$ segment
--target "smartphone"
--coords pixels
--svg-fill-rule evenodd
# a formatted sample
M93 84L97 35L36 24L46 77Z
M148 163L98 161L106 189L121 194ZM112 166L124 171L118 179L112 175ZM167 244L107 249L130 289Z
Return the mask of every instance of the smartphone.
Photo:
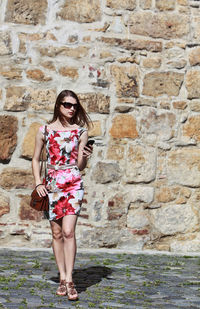
M86 145L86 147L92 146L95 142L95 140L91 139L89 140L88 141Z

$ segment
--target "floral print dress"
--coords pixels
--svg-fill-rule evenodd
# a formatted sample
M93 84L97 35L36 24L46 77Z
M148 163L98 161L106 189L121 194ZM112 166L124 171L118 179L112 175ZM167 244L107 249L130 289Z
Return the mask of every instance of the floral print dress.
M84 193L83 183L79 169L77 165L79 139L82 133L88 129L80 127L76 129L61 131L55 131L47 127L46 145L47 155L47 167L48 167L48 164L58 167L57 168L47 168L47 175L46 182L47 187L48 191L49 201L49 212L47 216L49 220L56 220L61 218L67 215L78 215L80 211L81 206ZM61 170L58 166L65 166L68 165L73 165L69 168L67 167ZM45 127L44 125L40 129L44 134Z

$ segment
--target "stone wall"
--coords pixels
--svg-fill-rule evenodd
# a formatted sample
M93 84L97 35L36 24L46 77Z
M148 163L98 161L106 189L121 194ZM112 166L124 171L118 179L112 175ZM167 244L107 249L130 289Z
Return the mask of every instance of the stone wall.
M89 134L97 139L93 154L83 175L86 189L81 215L78 221L77 234L79 247L107 247L126 248L134 250L149 249L179 251L200 251L200 146L200 1L174 0L59 0L0 0L0 7L0 163L0 245L43 247L51 246L51 235L48 221L29 208L29 198L33 183L31 168L31 160L34 144L34 136L39 126L51 118L56 95L63 89L71 89L78 93L82 103L92 118L94 125Z

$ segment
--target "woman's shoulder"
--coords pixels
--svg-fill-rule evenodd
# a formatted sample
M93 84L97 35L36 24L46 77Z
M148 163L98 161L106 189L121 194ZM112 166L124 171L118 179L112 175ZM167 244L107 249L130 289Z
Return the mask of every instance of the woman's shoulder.
M46 124L44 125L43 125L39 127L39 131L43 133L44 135L45 131L45 126L47 131L48 129L48 128Z
M80 136L83 132L89 131L88 130L88 129L84 127L80 127L78 128Z

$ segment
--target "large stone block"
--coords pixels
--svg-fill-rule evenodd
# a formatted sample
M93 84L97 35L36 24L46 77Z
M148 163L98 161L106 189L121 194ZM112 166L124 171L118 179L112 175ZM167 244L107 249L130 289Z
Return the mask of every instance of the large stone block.
M102 132L101 123L100 121L94 121L92 122L93 126L89 129L88 134L90 136L96 137L97 136L102 136Z
M0 217L10 212L10 201L9 196L8 198L5 194L1 193L0 194Z
M150 9L152 5L152 0L139 0L139 4L141 8L147 10L145 9Z
M194 116L192 116L187 119L186 124L185 122L182 129L183 135L184 136L186 136L192 139L194 139L199 142L200 140L200 116L198 115Z
M1 134L0 143L0 162L6 163L10 160L13 153L16 147L17 143L17 136L18 122L16 117L8 115L1 115L0 118L0 130Z
M116 90L117 96L120 97L138 97L139 95L139 73L138 69L136 65L123 66L119 66L113 65L111 68L111 73L115 80Z
M200 86L199 88L200 82L200 71L194 70L190 70L192 71L188 71L186 75L186 88L188 92L188 98L191 99L198 98L199 100L200 94Z
M83 57L88 56L89 48L85 46L80 46L73 48L72 48L65 46L59 47L55 47L51 45L50 45L46 47L39 47L38 50L40 52L41 56L50 57L63 56L70 57L74 58L79 59Z
M136 7L136 0L122 0L124 1L116 0L107 0L106 5L111 8L116 9L121 9L134 10Z
M39 69L34 69L32 70L27 70L26 73L27 78L42 82L46 82L51 80L52 78L45 75L44 72Z
M107 158L109 159L119 161L117 160L122 160L124 156L124 146L116 144L109 144L109 146L107 150Z
M131 183L138 183L143 182L148 183L154 180L156 176L156 150L153 148L149 147L145 147L137 145L132 146L130 145L128 149L126 163L125 174L125 178L126 182Z
M198 47L191 49L191 50L189 54L189 61L191 66L199 65L200 63L200 47Z
M62 67L59 69L59 73L63 76L68 77L72 79L77 79L79 77L78 70L78 69L74 67L64 66L66 67Z
M156 0L156 7L161 11L165 11L174 10L175 8L176 0L169 0L165 1L161 0Z
M101 19L101 14L100 1L98 0L65 0L64 4L61 9L59 13L57 15L61 18L65 20L76 21L74 22L85 23L89 23L93 22L98 21Z
M152 134L156 134L159 138L161 140L165 141L170 139L175 136L174 135L176 123L176 115L170 112L164 112L158 111L154 109L147 109L143 111L143 113L140 124L142 134L143 133Z
M6 32L0 32L0 56L8 55L12 54L11 42L10 35Z
M153 187L138 185L134 185L130 188L129 189L130 201L133 203L141 203L150 204L152 201L153 203L154 195L154 189Z
M156 13L156 14L149 12L136 12L131 14L127 22L128 25L130 25L130 33L135 34L142 35L155 38L161 38L165 39L176 38L181 38L189 33L190 25L190 21L188 16L182 14L170 13Z
M32 189L34 185L33 176L31 171L26 169L22 169L10 167L9 168L5 168L1 173L0 181L0 185L3 189L7 190L14 189Z
M9 64L5 63L1 65L0 70L0 75L2 76L8 80L20 80L22 77L22 69L18 68L18 67L11 64L11 63Z
M118 164L116 163L110 163L98 162L93 169L93 179L98 183L104 184L112 182L115 182L119 180L121 176L121 172Z
M43 24L45 23L45 14L47 10L47 6L48 6L47 0L43 0L39 1L35 0L31 0L27 1L23 0L8 0L6 11L6 15L5 20L7 22L32 25Z
M183 82L184 76L185 75L181 73L171 72L153 72L145 75L144 79L143 92L144 95L157 97L162 95L165 94L169 96L178 96L180 91L181 86Z
M110 135L114 138L125 138L125 137L134 139L138 137L138 132L136 126L136 120L133 116L129 115L118 115L113 119L112 124L112 126L110 130Z
M34 150L35 142L35 137L38 130L41 125L42 124L38 123L35 122L31 124L29 129L25 137L22 145L22 149L21 156L30 159L32 159Z
M27 89L28 88L17 86L11 86L13 87L8 87L6 90L6 101L4 106L4 110L11 111L24 111L27 109L29 102L29 93Z
M28 220L41 221L43 217L43 212L40 212L35 210L30 207L30 195L19 195L17 196L21 197L19 212L19 218L22 220Z
M178 149L170 152L168 156L167 163L167 176L170 183L175 184L179 184L191 187L200 187L200 150L198 149L189 148L187 147L188 148Z
M197 227L198 223L198 219L193 210L191 206L187 204L183 205L168 205L157 209L153 209L150 211L152 224L156 231L162 235L173 235L177 233L185 233L189 231L194 231Z
M150 223L148 217L148 210L145 210L141 208L137 208L139 209L130 209L128 210L127 219L127 227L133 229L142 230L147 229Z
M30 88L26 91L28 91L29 105L33 110L38 111L51 112L53 111L56 99L56 90L54 89L36 89Z
M108 44L112 46L123 48L131 51L140 50L145 50L153 52L161 52L162 50L162 42L150 40L134 39L136 40L126 39L115 38L105 37L101 37L100 40L104 43Z
M96 113L107 114L109 113L110 105L110 97L100 93L81 93L78 95L81 103L88 113Z

